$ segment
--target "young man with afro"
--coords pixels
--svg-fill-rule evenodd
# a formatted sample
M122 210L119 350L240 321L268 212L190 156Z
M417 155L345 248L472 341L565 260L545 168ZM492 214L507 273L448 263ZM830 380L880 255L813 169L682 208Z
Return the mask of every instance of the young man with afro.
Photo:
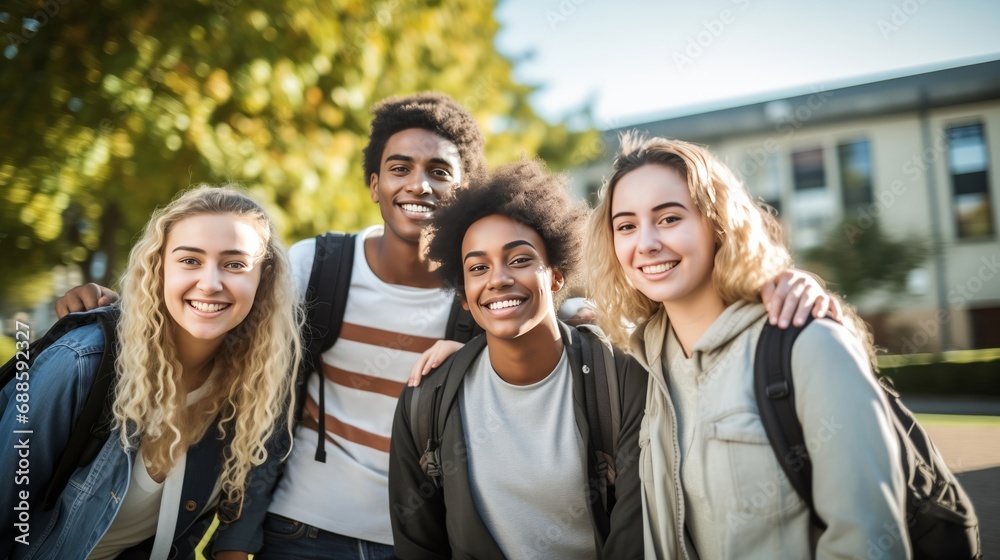
M380 559L393 557L387 495L389 448L393 411L411 367L420 354L444 336L454 297L431 271L419 248L422 230L442 198L484 172L483 136L474 118L451 98L435 92L387 99L374 106L369 143L363 152L365 173L372 202L378 203L383 223L359 232L344 317L339 339L323 355L323 379L315 373L308 378L303 423L296 431L293 449L284 466L284 474L275 489L264 525L264 546L255 558L267 560L299 557ZM316 239L308 239L292 245L289 255L298 288L304 294L313 265ZM316 460L318 415L325 414L326 462ZM325 383L325 411L319 411L318 384Z
M454 400L435 403L441 408L431 421L445 418L439 437L441 481L439 489L421 468L420 458L425 446L415 443L411 423L413 388L407 388L400 399L393 428L389 486L395 548L397 558L491 558L620 559L642 558L641 500L637 460L647 374L635 360L615 350L615 370L607 373L618 380L621 416L615 463L618 467L614 493L617 499L609 513L595 487L597 475L587 434L601 427L591 424L584 401L585 387L581 333L556 319L556 297L578 262L586 205L569 200L562 177L548 174L537 162L525 161L501 167L482 183L453 193L453 199L431 219L430 258L441 263L438 272L445 283L456 286L462 301L484 331L423 381L422 391L431 391L456 376L461 377Z

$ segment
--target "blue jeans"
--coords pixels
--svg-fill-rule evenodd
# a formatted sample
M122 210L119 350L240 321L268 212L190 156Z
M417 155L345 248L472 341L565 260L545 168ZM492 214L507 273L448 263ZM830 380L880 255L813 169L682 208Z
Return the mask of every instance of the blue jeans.
M392 560L395 556L391 545L366 541L333 533L269 512L263 524L264 542L262 549L254 556L256 560Z

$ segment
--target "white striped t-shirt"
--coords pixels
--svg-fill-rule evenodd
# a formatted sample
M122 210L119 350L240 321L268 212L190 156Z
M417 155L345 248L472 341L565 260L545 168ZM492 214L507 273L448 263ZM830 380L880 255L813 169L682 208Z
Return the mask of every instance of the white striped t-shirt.
M316 462L319 375L310 375L303 425L296 430L294 447L268 511L345 536L388 544L392 543L388 494L389 441L397 400L419 355L444 335L454 295L442 289L422 289L384 283L373 273L364 255L364 238L382 233L382 225L363 230L357 238L351 282L340 337L324 355L326 463ZM304 295L313 264L315 239L308 239L292 245L289 254L298 291Z

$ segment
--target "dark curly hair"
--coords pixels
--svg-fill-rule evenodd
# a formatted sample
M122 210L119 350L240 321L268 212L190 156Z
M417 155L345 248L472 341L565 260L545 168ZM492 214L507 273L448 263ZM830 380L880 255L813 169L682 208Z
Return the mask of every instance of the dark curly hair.
M441 264L438 273L445 285L464 294L464 270L461 249L465 234L472 224L483 218L494 215L501 215L534 229L544 241L549 266L560 271L568 282L579 260L583 229L588 210L585 202L572 200L567 191L565 178L561 175L549 174L541 162L527 160L500 166L481 182L472 184L469 189L454 189L434 213L428 226L432 237L429 244L429 258Z
M369 143L363 150L365 181L366 186L372 174L378 175L385 146L391 136L401 131L415 128L427 130L440 135L454 144L458 148L462 166L463 184L475 180L485 172L484 138L478 124L468 111L449 96L436 92L425 92L411 95L388 97L372 107L373 118L370 127Z

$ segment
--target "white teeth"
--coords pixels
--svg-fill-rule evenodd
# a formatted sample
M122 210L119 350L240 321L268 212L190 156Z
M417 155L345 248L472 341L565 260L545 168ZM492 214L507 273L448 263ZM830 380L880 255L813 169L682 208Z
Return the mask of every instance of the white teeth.
M432 211L432 208L423 205L411 204L402 204L401 207L405 210L412 212L419 213L428 213Z
M492 310L497 310L517 306L524 302L521 300L503 300L505 301L494 302L487 305L488 308Z
M677 261L672 262L659 264L650 266L646 266L640 267L643 273L651 274L661 273L671 269L677 265Z
M191 305L198 310L204 312L216 312L229 307L229 304L214 304L206 303L195 301L190 301Z

